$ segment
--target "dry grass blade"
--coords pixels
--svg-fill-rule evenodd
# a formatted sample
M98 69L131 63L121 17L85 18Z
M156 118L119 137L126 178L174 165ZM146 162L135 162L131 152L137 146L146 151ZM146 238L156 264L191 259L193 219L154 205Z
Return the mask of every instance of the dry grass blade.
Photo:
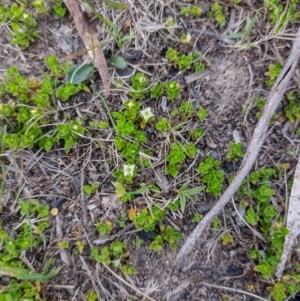
M105 95L107 98L110 94L110 84L107 66L105 58L101 48L94 46L99 44L97 36L82 10L80 9L80 5L77 0L64 0L65 4L72 15L77 29L81 37L82 38L87 49L93 49L92 53L94 62L97 69L102 79L105 91Z
M262 116L256 126L241 168L233 181L220 198L218 202L214 206L205 216L193 231L181 248L177 256L176 261L182 262L185 257L192 251L196 243L212 220L217 214L219 214L240 186L245 178L249 173L254 163L265 140L270 120L280 102L290 80L298 63L298 61L300 54L300 29L299 29L295 38L291 52L285 65L282 71L278 77L268 97Z
M267 299L261 297L251 293L237 289L228 287L220 286L207 283L203 282L202 283L202 284L208 287L216 288L229 291L234 292L245 295L250 296L256 299L264 301L267 301Z

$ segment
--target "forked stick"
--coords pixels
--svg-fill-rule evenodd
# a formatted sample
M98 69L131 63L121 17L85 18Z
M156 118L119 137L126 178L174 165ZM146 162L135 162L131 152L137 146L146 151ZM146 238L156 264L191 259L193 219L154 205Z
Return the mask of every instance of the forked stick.
M205 216L195 228L181 248L175 262L182 263L184 258L192 251L197 241L215 216L219 214L240 186L245 178L249 173L258 155L265 140L268 128L269 122L277 107L280 102L297 65L300 54L300 28L296 35L290 54L284 67L269 94L262 116L256 126L244 159L240 169L236 177L226 190L219 200L209 212Z

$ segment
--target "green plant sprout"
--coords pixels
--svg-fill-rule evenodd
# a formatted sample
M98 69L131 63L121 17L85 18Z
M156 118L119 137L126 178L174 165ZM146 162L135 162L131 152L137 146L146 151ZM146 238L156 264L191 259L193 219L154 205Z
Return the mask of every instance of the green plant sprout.
M117 221L118 226L121 228L125 228L126 226L127 217L125 213L121 215L121 216Z
M275 63L277 64L270 64L267 72L265 72L265 75L269 78L265 83L267 87L272 87L274 84L276 80L276 79L280 73L282 69L282 68L279 62Z
M222 26L224 26L226 23L226 21L222 6L217 2L215 2L211 8L211 12L210 12L209 16L211 16L213 15L216 21L217 25Z
M229 233L227 232L221 236L222 240L222 244L225 245L233 243L234 241L233 236Z
M75 243L78 249L79 254L82 254L85 246L85 243L81 241L78 241Z
M36 12L39 14L44 14L44 15L48 14L48 13L50 9L47 5L44 0L35 0L34 2L33 0L33 5L36 9Z
M170 60L174 65L176 67L180 70L188 69L192 69L196 73L201 71L205 69L206 65L205 63L200 61L199 58L200 54L196 52L192 52L188 54L180 54L177 50L170 47L167 51L166 54L166 58Z
M61 18L65 16L67 12L67 10L65 6L64 6L62 1L60 0L54 0L54 7L53 7L56 14L59 18Z
M204 122L204 121L207 116L209 112L209 111L201 107L198 109L197 115L200 121L203 122Z
M135 268L131 266L126 263L129 256L129 253L127 249L127 245L125 243L118 241L114 241L108 246L106 246L100 249L94 246L92 247L90 257L91 255L91 259L93 259L100 263L104 263L108 265L112 264L114 267L118 268L126 275L132 275L136 273L136 272Z
M226 157L228 160L235 161L239 160L239 159L244 157L243 146L241 142L236 143L232 141L231 140L229 147L229 149L227 151Z
M133 244L137 247L135 248L140 248L141 246L144 242L144 240L138 237L135 237L134 241L133 239Z
M140 188L137 189L132 191L126 191L126 190L122 184L123 183L117 182L114 183L117 197L120 198L121 202L123 202L124 203L129 201L136 195L142 194L148 191L148 190L152 190L157 192L157 189L151 189L154 187L148 186L143 183L140 184Z
M218 169L221 161L215 160L212 156L208 156L203 162L201 162L197 170L200 174L204 176L203 178L203 182L207 184L206 190L207 192L212 194L216 196L220 195L222 188L223 184L224 171Z
M0 22L9 24L12 31L12 39L11 41L12 45L17 45L24 49L28 48L30 43L34 41L38 37L39 33L34 29L37 27L37 23L31 12L26 11L24 6L20 5L19 7L15 2L9 7L4 5L0 7Z
M132 83L131 87L132 91L130 94L131 97L135 99L141 99L145 97L143 96L149 92L149 80L143 73L139 72L132 78Z
M300 99L298 94L297 96L293 93L287 93L286 96L289 102L288 104L284 109L286 116L291 123L295 123L300 117Z
M266 103L266 99L260 98L258 97L254 99L255 106L260 110L256 113L257 118L260 118L262 115L262 113ZM276 113L274 113L270 121L271 126L273 123L274 125L275 120L277 119L279 115Z
M151 98L156 98L156 99L162 96L164 92L164 84L161 82L157 82L157 83L153 85L150 89L151 95L150 93Z
M254 208L249 208L248 210L247 208L245 219L250 225L255 225L257 224L259 220L259 216L257 215L253 209Z
M180 14L185 17L187 17L191 16L195 18L200 16L202 13L202 9L198 6L195 6L191 7L182 7L180 11Z
M179 112L182 118L183 123L184 122L188 120L191 116L194 110L193 103L189 101L182 101L180 107Z
M165 82L165 86L166 92L168 99L173 100L171 99L179 98L180 94L179 84L174 81L167 81L169 82Z
M137 213L136 217L133 219L133 223L136 229L142 229L147 232L152 231L154 230L157 224L161 223L167 212L157 207L150 207L151 210L144 209Z
M96 228L100 233L102 236L110 234L110 231L111 233L113 227L111 222L109 221L104 221L106 222L102 223L97 222L95 226L96 226Z
M88 301L94 301L98 300L99 297L96 292L92 291L90 291L90 292L85 295L87 296L85 296Z
M166 132L172 129L171 128L171 127L167 118L163 117L159 117L159 119L157 123L156 124L156 129L162 131L162 132Z
M203 218L203 215L198 213L195 213L193 218L192 221L192 222L197 223Z
M150 245L150 249L155 251L161 254L163 251L164 241L166 241L169 245L172 250L175 250L178 242L181 237L181 233L178 232L173 229L172 227L168 226L163 230L161 235L157 235L154 240Z
M189 182L187 182L177 191L180 204L180 206L182 213L184 213L186 206L187 200L189 200L193 201L193 200L192 196L196 195L204 189L204 187L188 188Z
M213 229L218 230L220 227L220 221L218 217L216 217L218 216L214 217L212 221L213 227Z
M181 144L175 143L174 142L171 146L171 150L169 154L166 159L166 160L168 163L168 165L166 173L171 175L175 178L178 174L181 168L181 163L185 160L186 156L186 153L184 148Z
M59 247L62 249L67 249L69 246L69 242L67 241L63 241L59 243Z
M56 55L54 54L52 54L44 59L44 62L50 71L51 71L50 76L55 77L61 77L70 69L71 65L68 63L64 64L66 65L61 65Z
M92 182L91 185L84 185L83 188L84 192L89 196L95 193L99 187L99 183L95 182Z

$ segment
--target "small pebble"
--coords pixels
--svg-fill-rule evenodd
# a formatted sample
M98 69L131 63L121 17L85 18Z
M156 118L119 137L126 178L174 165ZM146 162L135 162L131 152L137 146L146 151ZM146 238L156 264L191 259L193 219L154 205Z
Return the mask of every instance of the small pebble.
M225 169L229 172L232 172L234 169L233 163L230 161L225 161L223 164Z
M219 153L216 151L212 150L210 154L213 158L218 160L219 158Z
M143 230L140 233L140 238L144 240L145 241L149 241L154 240L154 233L151 231L147 232Z
M228 276L231 277L235 277L243 274L243 269L240 267L229 267L228 270Z

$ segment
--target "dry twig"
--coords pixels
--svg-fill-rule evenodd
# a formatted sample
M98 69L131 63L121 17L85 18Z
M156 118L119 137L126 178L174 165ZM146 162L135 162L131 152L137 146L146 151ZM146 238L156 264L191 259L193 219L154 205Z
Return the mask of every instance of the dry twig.
M289 231L288 235L285 238L285 242L283 251L275 274L278 279L280 279L284 270L286 262L293 246L294 242L296 238L300 233L300 218L299 220L300 212L300 208L299 204L300 200L300 157L299 157L295 173L294 180L289 200L287 215L287 227Z
M101 47L94 47L99 44L96 33L90 24L87 18L85 13L81 10L79 2L76 0L64 0L67 7L74 19L75 25L87 49L92 49L91 55L97 69L102 79L105 91L105 96L108 97L110 93L109 89L110 85L108 71L106 61L103 53Z
M280 102L283 95L292 76L297 65L300 54L300 29L299 29L295 38L291 52L283 69L277 79L269 95L261 118L256 125L250 144L245 155L245 158L237 175L233 181L226 190L219 200L201 221L193 231L181 248L176 258L176 262L182 262L185 257L192 251L197 241L215 216L219 214L240 186L245 178L249 173L254 163L265 140L268 128L269 122L277 107Z

